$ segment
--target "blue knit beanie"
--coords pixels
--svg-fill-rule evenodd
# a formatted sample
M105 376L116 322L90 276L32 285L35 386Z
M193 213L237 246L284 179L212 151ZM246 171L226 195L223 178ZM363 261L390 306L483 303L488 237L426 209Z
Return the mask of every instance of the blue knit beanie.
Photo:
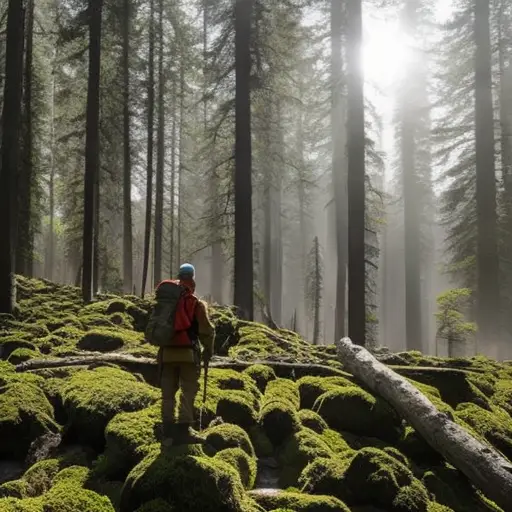
M178 277L181 279L193 279L195 276L195 269L193 265L189 263L185 263L180 266Z

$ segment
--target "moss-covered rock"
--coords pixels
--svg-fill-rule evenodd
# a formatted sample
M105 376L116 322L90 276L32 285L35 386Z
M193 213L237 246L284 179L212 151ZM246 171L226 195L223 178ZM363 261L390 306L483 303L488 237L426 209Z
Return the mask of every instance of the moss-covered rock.
M22 338L24 333L12 334L12 332L8 335L4 335L0 334L0 359L8 360L11 355L17 350L22 349L35 350L36 348L35 344L30 341ZM13 364L17 364L12 361L11 362Z
M159 397L159 392L150 386L140 382L133 375L115 368L101 367L93 370L86 370L75 373L69 380L64 383L62 394L69 419L69 426L68 435L72 438L101 449L104 444L104 430L109 421L117 414L121 412L131 412L143 409L155 402Z
M208 450L212 455L222 450L229 448L240 448L246 452L250 457L255 458L255 451L247 432L237 425L224 423L225 424L216 425L205 430L206 444Z
M279 492L277 493L259 493L254 495L255 499L259 505L263 506L267 510L292 510L296 512L350 512L349 508L341 501L331 496L314 496L297 492Z
M244 498L244 489L236 470L229 464L217 458L206 457L198 445L172 448L161 452L157 445L148 456L132 470L127 478L122 492L120 512L133 512L146 502L160 498L182 512L194 512L201 510L205 512L223 511L241 512Z
M100 471L107 476L114 478L118 476L124 478L129 471L146 455L151 445L157 442L156 435L156 426L161 420L160 404L139 411L117 414L108 424L105 430L106 447L104 455L100 463Z
M17 365L24 362L34 358L41 357L41 355L39 351L27 348L18 348L12 352L8 358L8 361L12 363L13 365Z
M59 427L55 422L53 408L41 389L35 385L28 382L13 382L0 388L0 458L13 459L24 458L32 442L40 436L49 432L59 432Z
M426 512L430 500L426 489L414 476L410 469L396 459L383 451L373 448L364 448L357 453L351 461L344 473L343 478L350 492L350 502L376 505L402 512L411 511Z
M457 406L456 413L457 417L466 423L482 436L490 443L504 454L508 458L512 461L512 419L507 413L497 406L492 406L492 411L488 411L472 403L464 403Z
M275 446L282 444L287 438L300 428L300 422L297 414L300 406L300 397L297 385L293 381L281 378L279 378L268 383L262 402L260 421L267 436Z
M298 418L301 423L304 427L309 428L314 431L320 434L329 427L328 426L324 419L317 413L311 410L307 409L301 409L298 413Z
M432 497L433 501L457 511L486 512L504 512L496 505L485 497L473 487L466 477L457 470L449 466L439 466L427 472L423 475L422 482Z
M238 473L243 484L246 489L252 489L255 483L257 472L256 458L249 456L242 448L227 448L216 453L215 458L216 458L225 462L232 466Z
M492 402L496 405L507 411L510 416L512 416L512 379L500 379L496 384L496 391L492 398Z
M443 460L442 456L430 446L416 430L409 426L405 430L403 438L399 441L398 445L402 453L416 462L416 463L424 465L432 464L437 465Z
M169 503L159 497L158 499L152 500L144 504L138 508L136 512L177 512L175 508L172 507Z
M43 502L42 498L34 498L20 499L8 497L9 498L0 498L0 512L43 512Z
M112 330L104 329L100 330L96 329L85 333L78 342L78 348L88 351L107 352L118 350L124 346L125 342L122 336L113 329Z
M216 415L221 417L226 422L236 424L246 429L247 429L256 424L258 417L257 412L252 403L248 401L246 397L237 395L232 396L221 397L217 403Z
M255 382L261 392L264 393L267 385L267 383L277 378L273 368L265 365L259 364L255 364L245 369L243 373L249 375Z
M358 387L352 386L338 387L321 395L316 401L313 409L323 417L329 426L339 431L347 431L362 435L374 437L385 440L394 441L398 440L403 432L402 422L395 412L381 399L375 397Z
M114 508L107 497L99 495L93 491L81 488L72 478L63 480L57 484L43 496L43 508L44 512L74 512L78 511L99 512L115 512Z
M323 394L339 387L354 386L354 384L347 379L340 377L327 377L305 376L298 380L297 384L299 388L300 398L300 404L302 409L312 409L317 399Z

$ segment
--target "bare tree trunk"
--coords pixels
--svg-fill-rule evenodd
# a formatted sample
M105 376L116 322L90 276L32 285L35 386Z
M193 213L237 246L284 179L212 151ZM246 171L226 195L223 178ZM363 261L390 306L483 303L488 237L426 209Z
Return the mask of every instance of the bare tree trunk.
M89 0L89 71L87 101L86 137L85 164L84 197L83 255L82 272L82 288L83 300L87 303L92 300L93 288L93 244L95 201L95 185L99 172L99 121L100 99L100 73L102 12L103 0Z
M170 275L173 275L174 271L178 269L175 268L175 258L176 254L175 249L175 210L176 176L176 154L177 132L177 119L176 79L173 77L172 92L172 124L171 147L171 193L170 200Z
M500 318L499 281L496 226L497 221L496 210L496 196L494 148L494 126L492 97L491 52L489 20L490 13L489 0L474 0L474 33L476 46L475 59L475 115L477 227L478 231L477 246L477 316L480 341L489 346L494 346L498 342Z
M131 5L131 0L124 0L123 27L123 168L124 172L123 187L123 280L125 293L131 293L133 285L133 245L132 222L131 183L131 148L130 125L130 35Z
M141 292L141 296L144 297L148 274L151 233L152 207L153 183L153 148L154 114L154 83L155 79L154 74L154 48L155 44L154 25L155 9L154 4L155 0L151 0L150 5L149 38L149 53L148 58L149 62L148 93L147 106L148 114L147 137L147 172L146 195L146 207L145 226L144 249Z
M93 286L92 284L93 296L94 296L98 293L100 282L100 167L98 164L98 167L95 178L94 189L94 219L93 242L93 271L92 278Z
M235 57L236 79L236 93L235 106L236 110L235 143L235 245L234 268L234 301L241 316L248 320L253 320L253 244L252 221L252 162L251 139L251 105L250 90L251 60L250 41L253 0L236 0L235 7Z
M336 342L338 356L345 369L364 384L369 390L385 399L424 439L432 448L443 456L447 462L465 474L477 488L504 510L512 510L512 464L487 445L481 443L470 435L465 429L449 419L447 415L441 412L416 388L405 378L399 375L379 361L364 348L354 345L349 338Z
M16 197L16 175L19 164L19 154L18 149L19 141L21 110L23 33L24 12L22 3L18 0L9 0L8 9L6 52L5 79L2 120L2 166L0 172L0 235L2 242L2 250L0 250L0 313L12 313L16 299L14 274L15 262L14 250L16 246L15 230L17 210L15 201Z
M346 167L345 147L346 141L345 112L343 94L342 32L343 18L343 0L331 0L331 98L331 123L333 151L332 156L332 177L334 193L336 234L337 269L336 290L335 339L340 339L345 335L346 313L347 259L347 232Z
M54 268L55 264L54 260L55 244L55 162L54 158L55 144L55 80L57 53L55 49L52 64L52 94L50 120L50 139L49 190L49 228L47 254L45 260L45 270L44 274L47 279L52 280L54 275Z
M185 145L184 142L185 132L184 128L185 104L185 67L183 54L184 50L181 46L180 71L180 116L179 139L179 156L178 193L179 197L177 217L177 254L178 264L181 264L182 252L182 225L183 203L183 176L185 165L184 149Z
M164 64L163 14L164 9L163 0L159 1L159 21L158 26L159 48L158 77L158 121L157 144L156 186L155 218L154 253L154 271L153 280L155 288L162 281L162 246L163 224L163 203L164 181L164 148L165 126L165 110L164 89L165 85L163 64Z
M314 307L313 336L313 344L318 345L320 336L320 318L321 296L321 286L322 280L320 260L320 251L319 240L316 236L314 240L315 274L315 281L316 285L313 300Z
M24 91L24 110L23 129L24 135L22 145L23 149L18 190L19 210L19 230L17 239L16 260L16 272L32 278L33 272L33 235L32 202L33 168L33 125L32 121L33 109L32 103L33 75L33 38L34 16L34 0L28 0L26 10L26 37Z
M365 299L366 283L365 260L365 139L363 78L361 62L362 34L362 7L361 0L353 0L347 3L347 61L348 107L347 120L348 142L347 146L348 162L348 270L349 335L354 342L364 346L366 337L366 303Z

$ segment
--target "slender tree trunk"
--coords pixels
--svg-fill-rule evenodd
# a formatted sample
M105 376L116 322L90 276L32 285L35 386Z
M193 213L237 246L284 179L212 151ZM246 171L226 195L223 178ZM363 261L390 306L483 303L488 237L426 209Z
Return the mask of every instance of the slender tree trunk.
M148 113L147 136L147 171L145 228L143 266L142 276L141 295L143 298L145 293L148 273L151 233L152 207L153 183L153 153L154 109L154 48L155 44L154 25L154 13L155 9L154 4L155 0L150 0L150 7L149 36L149 53L148 57L149 63L148 91L147 106Z
M100 284L100 210L100 167L99 164L96 173L94 187L94 219L93 242L93 271L92 278L93 286L92 284L93 296L94 296L98 293Z
M123 187L123 274L124 292L128 294L132 292L133 282L133 246L132 223L131 182L131 147L130 124L130 35L131 5L131 0L124 0L123 27L122 26L123 34L123 168L124 172Z
M317 236L314 240L315 270L315 288L314 303L313 340L313 344L318 345L320 336L320 318L321 296L322 277L321 273L320 256L320 251L319 240Z
M54 159L55 143L55 84L56 62L57 58L56 51L54 51L52 66L52 95L50 121L50 139L49 190L49 229L48 238L47 257L45 261L45 278L53 281L55 261L54 263L55 243L55 163Z
M345 112L343 96L342 32L343 18L343 0L331 0L331 69L332 93L331 122L333 151L332 156L332 177L334 192L336 227L336 245L337 261L335 335L335 339L340 339L345 336L346 311L347 251L347 235L346 164L345 149L346 139Z
M164 166L164 148L165 126L165 110L164 91L165 83L163 66L164 62L163 14L164 9L163 0L159 1L159 19L158 26L159 48L158 73L158 121L157 144L156 185L155 220L154 259L154 274L153 279L155 288L162 281L162 246L163 224Z
M416 159L416 142L418 133L416 120L420 114L418 108L419 98L414 96L415 90L410 76L404 79L402 83L400 117L401 165L403 188L404 215L405 279L405 294L406 345L408 350L423 350L421 302L421 256L420 249L421 239L420 210L421 198L418 171L418 163ZM405 31L412 37L416 30L416 2L407 2L404 13Z
M24 91L24 112L23 127L24 136L22 144L23 154L21 162L18 192L19 196L19 228L16 253L16 272L32 278L33 270L33 237L32 214L33 156L32 96L33 78L33 37L34 15L34 0L28 0L26 10L26 35Z
M349 312L349 335L353 342L360 345L365 345L366 331L366 320L365 295L366 285L365 258L365 139L363 77L361 61L362 35L362 0L351 0L347 5L347 59L348 111L347 115L348 141L347 145L348 163L348 262L349 266L348 279L349 290L348 294Z
M475 60L475 103L476 171L477 227L478 231L477 246L477 316L480 341L489 346L494 346L498 340L499 332L499 313L500 309L496 223L496 196L494 146L494 140L491 66L491 52L489 20L490 13L489 0L474 0L475 15L474 30L476 47Z
M252 162L251 139L251 105L250 90L251 62L250 41L253 0L236 0L235 7L235 57L236 79L236 93L235 106L236 110L235 143L235 237L234 274L234 301L241 316L248 320L253 320L253 244L252 221Z
M179 164L178 168L179 172L178 177L178 195L179 199L178 203L177 220L177 256L178 264L181 264L182 252L182 222L184 194L183 185L183 176L185 165L184 149L185 147L185 126L184 122L185 114L185 78L184 49L182 45L181 49L180 70L180 112L179 116L180 120L179 135Z
M2 166L0 170L0 240L2 240L2 250L0 250L0 313L12 313L16 299L14 274L15 262L14 250L16 246L15 229L17 212L16 207L16 175L19 165L19 151L18 153L21 114L22 68L23 36L24 11L22 3L18 0L9 0L8 9L5 75L2 121Z
M175 266L175 258L176 254L175 249L175 211L176 177L176 155L177 133L177 106L176 91L177 93L176 79L173 77L172 92L172 125L171 148L171 186L170 209L170 275L173 275L175 270L177 270Z
M86 128L85 168L84 191L84 214L83 237L82 292L84 302L88 303L92 300L93 288L93 242L95 202L95 186L99 173L99 123L100 101L100 71L102 10L103 0L89 0L89 69L87 103Z

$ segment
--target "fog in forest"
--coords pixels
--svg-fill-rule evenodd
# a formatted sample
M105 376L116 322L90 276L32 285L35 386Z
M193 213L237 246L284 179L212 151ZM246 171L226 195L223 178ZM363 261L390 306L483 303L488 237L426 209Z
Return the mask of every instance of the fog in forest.
M469 356L478 353L501 359L512 358L512 208L512 7L504 0L495 2L406 0L363 2L353 1L218 0L214 1L120 0L89 2L81 0L27 0L17 22L12 2L0 0L1 39L3 125L17 128L3 137L3 211L10 220L3 233L11 244L0 264L5 287L10 271L83 287L86 301L98 293L150 294L161 280L174 275L185 260L196 265L198 295L219 304L239 306L249 318L298 332L313 343L328 344L351 333L350 321L367 325L360 342L394 351L417 350L437 356Z

